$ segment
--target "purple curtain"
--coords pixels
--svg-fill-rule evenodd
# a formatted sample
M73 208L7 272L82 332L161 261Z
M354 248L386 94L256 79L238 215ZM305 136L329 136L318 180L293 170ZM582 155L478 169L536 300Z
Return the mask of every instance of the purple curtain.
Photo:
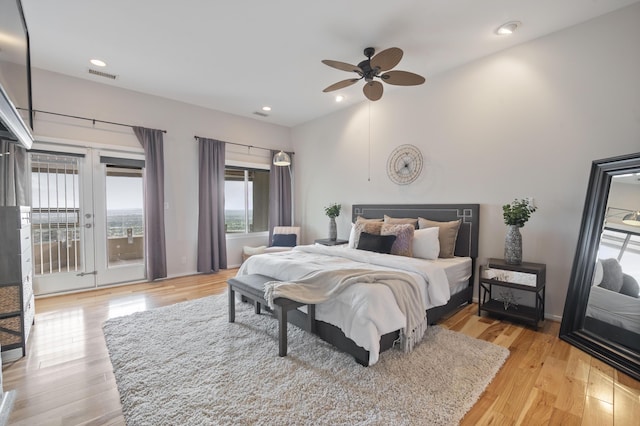
M144 150L145 158L144 199L145 223L145 245L147 276L148 281L167 277L165 232L164 219L164 166L163 143L163 134L161 130L133 127L134 132Z
M278 226L293 226L292 219L292 198L291 175L290 166L276 166L272 164L270 172L269 195L269 241L272 242L273 232L273 227ZM279 151L271 151L271 159L275 154Z
M214 272L227 268L226 238L225 227L224 204L225 169L225 143L217 140L202 138L198 138L199 144L199 206L198 229L198 251L197 268L198 272L207 273Z

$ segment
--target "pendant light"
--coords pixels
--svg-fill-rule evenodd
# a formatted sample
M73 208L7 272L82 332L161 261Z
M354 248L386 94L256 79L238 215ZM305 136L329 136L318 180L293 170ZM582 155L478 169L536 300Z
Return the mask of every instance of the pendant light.
M291 159L289 155L283 151L282 150L273 156L273 164L276 166L289 166L291 163Z

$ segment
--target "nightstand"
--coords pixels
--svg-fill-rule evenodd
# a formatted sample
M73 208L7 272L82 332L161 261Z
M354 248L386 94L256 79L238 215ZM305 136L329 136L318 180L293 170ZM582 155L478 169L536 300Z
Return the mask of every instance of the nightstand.
M332 246L348 244L348 240L344 240L338 239L334 240L326 239L316 239L314 242L317 244L319 244L327 246Z
M539 321L544 321L546 265L528 262L523 262L518 265L507 264L503 259L489 259L488 265L480 267L478 303L478 316L484 311L488 313L529 323L537 330ZM535 306L519 305L513 293L513 289L533 293L535 300Z

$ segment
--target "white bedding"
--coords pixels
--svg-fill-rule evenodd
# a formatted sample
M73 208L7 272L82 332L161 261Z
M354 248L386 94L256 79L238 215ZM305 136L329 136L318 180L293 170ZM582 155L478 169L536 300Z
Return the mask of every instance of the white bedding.
M635 298L622 294L597 286L592 286L586 312L586 315L625 329L640 334L640 298Z
M450 292L447 269L452 277L460 278L461 264L466 262L446 259L448 268L442 267L442 260L435 261L388 255L342 247L314 245L312 246L299 246L288 252L251 256L239 269L238 275L259 274L270 276L279 281L293 281L301 279L319 269L351 269L400 270L411 275L419 285L426 309L446 304L450 297ZM381 284L356 284L347 288L333 299L316 306L316 318L338 327L357 344L370 352L369 365L378 361L380 336L399 329L405 326L407 320L395 303L393 295L387 287Z

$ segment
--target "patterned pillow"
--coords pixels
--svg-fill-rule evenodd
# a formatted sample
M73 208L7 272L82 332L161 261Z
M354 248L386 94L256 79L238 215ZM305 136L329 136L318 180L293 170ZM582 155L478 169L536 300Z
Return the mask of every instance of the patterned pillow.
M373 235L380 235L380 231L384 223L380 220L376 221L372 221L367 219L362 220L359 217L353 227L353 246L350 240L350 247L357 248L361 232L366 232Z
M402 256L413 257L412 249L413 245L414 226L410 224L390 224L386 223L382 226L380 234L383 235L395 235L396 238L391 248L390 254Z

